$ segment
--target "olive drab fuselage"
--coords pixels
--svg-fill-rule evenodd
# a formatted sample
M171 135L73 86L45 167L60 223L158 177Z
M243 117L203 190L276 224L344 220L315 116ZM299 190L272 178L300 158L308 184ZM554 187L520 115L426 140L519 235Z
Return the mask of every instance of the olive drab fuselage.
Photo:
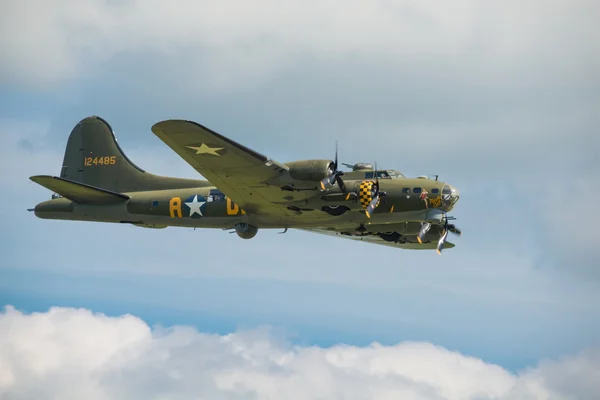
M170 226L235 229L239 236L246 239L253 237L260 228L300 228L328 234L333 233L383 244L407 248L436 248L440 251L448 231L459 232L457 228L449 225L447 213L452 210L459 198L459 191L448 183L426 177L408 178L395 170L377 169L368 164L354 164L351 171L340 171L337 161L337 149L335 160L304 160L281 164L200 125L189 121L175 120L163 121L153 126L152 131L208 180L184 179L153 175L139 168L125 156L107 122L98 117L88 117L77 124L69 137L60 176L37 175L29 179L55 192L51 199L38 204L33 210L39 218L50 219L122 223L149 228L164 228Z
M387 193L381 200L381 204L370 219L361 212L366 206L357 195L349 198L336 187L318 198L289 204L302 210L294 217L287 219L279 217L271 219L267 216L250 215L230 198L214 187L203 187L124 193L130 196L129 200L120 207L120 212L109 219L100 206L91 204L78 204L63 198L54 199L41 204L35 209L36 215L42 218L88 220L103 220L107 222L128 222L152 226L178 226L226 228L243 218L254 224L258 219L262 228L283 228L297 226L319 226L328 221L334 223L340 220L368 223L384 219L394 222L397 215L400 221L406 213L429 212L439 208L449 212L453 205L450 200L444 200L444 187L451 188L443 182L425 178L408 178L388 179L379 179L380 189ZM332 216L323 211L323 207L334 209L338 207L347 207L349 215ZM372 178L345 182L348 188L353 188L353 192L359 192L360 185L366 182L375 182ZM301 214L305 221L299 218Z

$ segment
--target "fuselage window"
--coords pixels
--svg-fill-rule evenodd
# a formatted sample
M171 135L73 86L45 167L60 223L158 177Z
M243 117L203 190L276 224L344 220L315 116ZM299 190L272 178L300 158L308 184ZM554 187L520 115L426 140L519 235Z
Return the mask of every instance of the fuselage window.
M225 196L222 192L218 191L220 190L212 189L207 197L207 202L218 202L223 201L225 200Z
M434 188L431 190L432 194L437 194L439 193L439 189L438 188Z
M366 172L365 175L365 179L372 179L374 176L374 172Z
M422 189L418 187L414 188L413 189L413 193L421 193Z

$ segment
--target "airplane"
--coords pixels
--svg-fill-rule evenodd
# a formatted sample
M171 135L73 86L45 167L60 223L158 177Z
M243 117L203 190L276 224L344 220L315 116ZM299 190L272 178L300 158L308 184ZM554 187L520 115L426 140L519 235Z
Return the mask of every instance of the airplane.
M171 226L201 228L219 228L237 233L240 238L251 239L262 229L297 229L405 249L437 250L456 246L447 240L449 232L460 235L462 231L450 222L456 218L448 216L460 197L459 189L449 184L426 176L410 178L395 170L374 168L371 163L343 164L352 171L341 171L336 143L335 159L314 159L280 163L196 122L178 119L164 120L153 125L151 131L207 180L187 179L154 175L138 167L123 152L109 123L99 116L90 116L77 123L69 136L59 176L45 175L30 176L31 180L53 192L51 199L38 204L32 209L37 217L45 219L118 223L157 229Z

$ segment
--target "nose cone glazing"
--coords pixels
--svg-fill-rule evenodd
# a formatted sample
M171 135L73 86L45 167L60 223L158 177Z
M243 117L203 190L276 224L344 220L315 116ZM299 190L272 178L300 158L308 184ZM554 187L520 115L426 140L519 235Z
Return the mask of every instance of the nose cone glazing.
M458 189L450 185L446 184L442 190L442 201L443 209L447 212L453 209L453 208L458 201L460 197L460 193Z

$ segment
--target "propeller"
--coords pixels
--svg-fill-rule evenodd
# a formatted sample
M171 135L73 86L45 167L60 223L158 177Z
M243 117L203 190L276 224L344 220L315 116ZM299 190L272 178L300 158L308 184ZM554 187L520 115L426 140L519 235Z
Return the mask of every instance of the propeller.
M442 251L447 239L449 232L460 236L463 232L453 224L448 224L449 217L444 216L444 224L442 229L441 234L436 247L436 250L440 255ZM422 222L420 231L417 237L418 243L423 243L425 236L431 227L431 222Z
M338 170L338 143L336 139L335 161L329 166L328 176L321 180L320 185L321 187L321 191L323 191L337 183L340 188L342 192L346 192L346 187L344 182L341 177L344 174L343 171Z
M365 212L368 218L370 218L375 209L380 203L380 197L386 196L386 192L380 191L377 169L377 164L375 163L374 173L375 177L375 182L372 187L372 200L368 206Z
M448 233L451 232L456 235L461 236L462 232L461 230L457 228L454 224L448 224L448 218L449 217L445 216L445 220L441 235L438 241L436 248L437 253L441 255L444 246L448 236Z

